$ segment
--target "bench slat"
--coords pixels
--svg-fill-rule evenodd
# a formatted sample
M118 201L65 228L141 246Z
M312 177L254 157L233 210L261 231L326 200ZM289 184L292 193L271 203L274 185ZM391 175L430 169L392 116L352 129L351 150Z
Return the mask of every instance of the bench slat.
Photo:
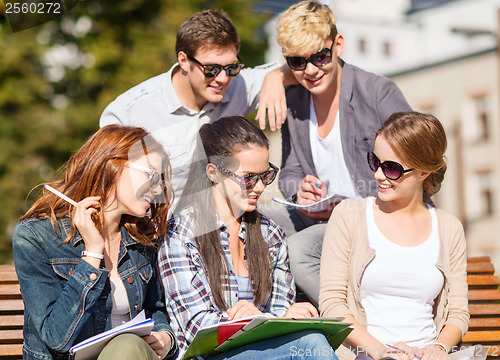
M497 329L500 330L500 317L477 318L476 318L472 317L470 320L470 323L469 330L493 330Z
M19 284L0 284L0 300L5 299L21 299L20 287Z
M462 340L463 343L478 343L495 342L500 343L500 330L496 330L498 331L468 331L465 335Z
M11 314L17 312L23 313L24 309L24 305L22 300L19 300L15 299L13 300L0 300L0 315L4 313Z
M488 256L479 256L475 257L468 257L467 260L468 263L481 262L491 262L491 258Z
M4 345L0 346L0 358L5 359L22 359L22 344L11 344L9 345Z
M491 316L496 315L500 316L500 304L470 304L469 307L469 312L471 316L478 315L487 315Z
M22 344L23 342L23 331L21 330L0 330L0 344Z
M467 282L469 286L469 289L495 289L497 288L499 284L499 278L493 275L467 275Z
M0 316L0 329L4 329L7 328L12 329L19 328L17 329L22 329L24 321L24 315L13 315L11 316Z
M496 301L500 301L500 290L496 289L485 289L481 290L469 290L468 294L469 302L469 303L478 302L490 301L491 302Z
M467 274L486 274L493 275L495 270L493 264L489 262L473 262L467 264Z

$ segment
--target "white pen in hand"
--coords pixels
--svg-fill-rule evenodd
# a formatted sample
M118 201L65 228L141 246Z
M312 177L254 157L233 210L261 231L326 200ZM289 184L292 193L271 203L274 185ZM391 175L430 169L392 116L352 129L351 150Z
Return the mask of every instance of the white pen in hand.
M77 206L77 202L73 200L59 191L55 189L49 185L48 184L44 184L44 186L45 188L72 205L76 207Z

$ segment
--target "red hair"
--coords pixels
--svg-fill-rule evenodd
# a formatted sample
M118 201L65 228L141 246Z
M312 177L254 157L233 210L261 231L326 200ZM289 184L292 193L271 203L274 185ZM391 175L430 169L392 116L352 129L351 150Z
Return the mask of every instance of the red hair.
M89 196L100 196L101 207L94 220L99 231L103 229L103 205L116 195L116 182L127 162L152 153L159 153L162 158L162 185L164 198L152 204L150 217L138 218L128 215L122 217L121 222L135 239L146 246L154 245L154 240L166 233L166 223L172 197L172 191L170 181L170 163L162 145L158 142L143 128L118 125L109 125L102 128L89 138L85 143L68 161L62 168L64 172L64 178L49 184L53 187L78 202ZM55 231L57 231L57 220L66 217L72 218L74 214L74 207L50 192L45 192L23 216L20 220L32 217L50 217ZM64 242L70 241L76 235L76 229L72 223L70 233Z

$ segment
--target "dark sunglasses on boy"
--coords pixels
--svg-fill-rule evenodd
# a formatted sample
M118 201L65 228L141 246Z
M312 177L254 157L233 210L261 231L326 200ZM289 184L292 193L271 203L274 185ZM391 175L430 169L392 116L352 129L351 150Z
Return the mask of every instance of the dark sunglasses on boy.
M414 170L413 168L405 170L401 164L397 162L393 161L388 161L380 162L379 158L372 152L368 152L367 157L368 163L371 170L375 173L380 166L385 177L391 180L398 180L406 173Z
M233 77L239 74L241 70L244 66L244 63L240 62L226 65L210 64L203 64L193 57L194 56L187 55L188 59L200 66L203 70L204 76L207 78L213 78L217 77L222 70L225 70L227 77Z
M235 173L218 165L215 165L216 167L222 174L235 178L240 181L240 188L243 190L249 190L253 188L257 183L260 178L265 186L270 185L275 179L279 169L271 163L269 163L270 168L266 171L262 173L256 174L247 174L242 176Z
M325 48L312 55L308 58L303 57L299 56L286 56L285 58L288 65L292 70L305 70L308 62L316 66L316 67L320 67L325 65L331 62L332 58L332 53L333 45L329 48Z

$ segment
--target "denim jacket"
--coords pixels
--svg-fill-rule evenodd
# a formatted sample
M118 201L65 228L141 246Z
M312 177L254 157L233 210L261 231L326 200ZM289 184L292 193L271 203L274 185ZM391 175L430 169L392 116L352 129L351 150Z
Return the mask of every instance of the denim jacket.
M13 254L23 299L25 303L23 359L68 359L70 346L111 328L111 315L112 303L110 282L108 278L109 272L102 261L99 270L81 259L81 253L85 248L83 240L79 233L70 242L62 244L70 229L71 221L67 218L57 221L58 231L54 231L49 218L29 218L18 223L13 234ZM132 238L123 225L121 229L122 240L120 246L118 272L127 290L131 318L145 308L147 317L153 318L155 322L153 331L171 331L165 311L164 297L157 274L156 250L144 246ZM177 349L175 345L171 353Z

